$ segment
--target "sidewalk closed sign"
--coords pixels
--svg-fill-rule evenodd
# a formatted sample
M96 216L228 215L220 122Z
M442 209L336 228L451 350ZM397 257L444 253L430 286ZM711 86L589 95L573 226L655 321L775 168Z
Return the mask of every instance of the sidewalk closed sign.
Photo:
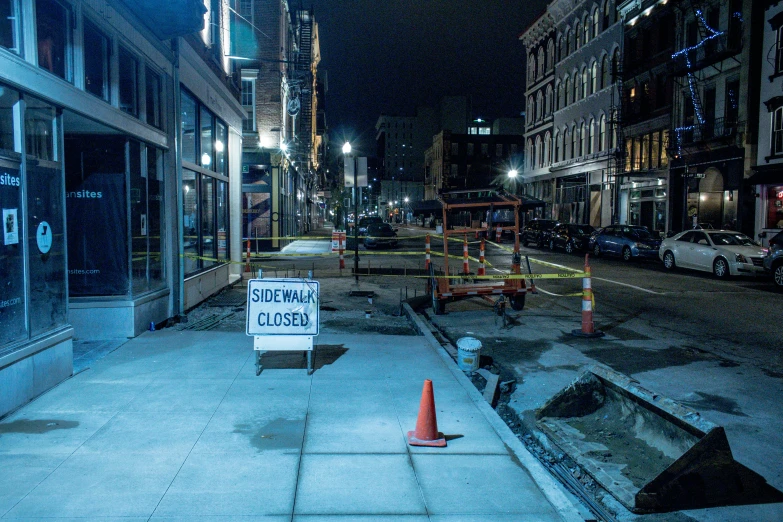
M319 331L319 282L301 279L253 279L248 282L247 321L247 336L317 336Z

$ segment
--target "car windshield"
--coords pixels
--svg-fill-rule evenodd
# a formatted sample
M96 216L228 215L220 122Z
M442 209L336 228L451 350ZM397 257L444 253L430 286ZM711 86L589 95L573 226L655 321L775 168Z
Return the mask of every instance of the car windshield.
M748 236L738 233L730 233L724 232L722 233L714 233L710 234L712 241L715 245L742 246L757 246L758 244Z
M587 235L591 234L594 230L592 226L586 225L570 225L570 229L572 233L582 235Z
M368 234L393 234L394 231L390 225L386 223L374 223L369 225L368 230Z
M636 237L643 240L652 239L653 237L647 228L643 227L634 227L631 229Z

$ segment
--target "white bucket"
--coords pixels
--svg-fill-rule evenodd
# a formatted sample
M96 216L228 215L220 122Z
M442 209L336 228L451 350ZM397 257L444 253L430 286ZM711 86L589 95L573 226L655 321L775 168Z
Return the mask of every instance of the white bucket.
M457 359L458 367L464 372L471 374L476 371L479 367L480 351L482 346L480 340L470 337L464 337L457 340Z

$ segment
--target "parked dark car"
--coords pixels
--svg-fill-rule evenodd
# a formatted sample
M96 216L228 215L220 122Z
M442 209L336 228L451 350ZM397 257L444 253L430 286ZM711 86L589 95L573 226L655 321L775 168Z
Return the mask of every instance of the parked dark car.
M364 241L365 248L390 247L395 247L397 244L397 235L394 229L387 223L373 223L368 226Z
M540 248L548 244L551 232L555 226L559 224L558 221L546 219L533 219L525 225L520 235L520 241L525 248L530 243L534 243Z
M646 227L629 225L610 225L593 233L590 238L588 247L596 257L605 254L617 255L628 261L634 258L657 258L661 240L657 237L652 235Z
M584 224L558 224L551 232L549 244L550 251L558 248L562 248L569 254L575 251L587 250L590 237L595 230L592 226Z
M358 232L359 236L365 236L367 232L369 225L374 224L378 224L383 223L383 219L379 216L368 216L360 218L358 226L359 226Z
M769 239L769 247L767 255L763 258L763 265L764 269L772 274L774 282L779 288L783 288L783 232L776 233L776 235Z

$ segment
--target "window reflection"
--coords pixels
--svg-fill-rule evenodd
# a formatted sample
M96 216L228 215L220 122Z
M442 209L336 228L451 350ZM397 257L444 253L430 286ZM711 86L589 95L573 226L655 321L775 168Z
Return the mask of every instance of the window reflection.
M55 147L56 139L56 111L55 107L31 97L26 97L27 107L25 113L25 121L26 153L42 160L53 161L57 160Z
M62 78L70 81L70 46L71 20L69 11L61 4L54 0L36 0L36 20L38 56L38 66Z

